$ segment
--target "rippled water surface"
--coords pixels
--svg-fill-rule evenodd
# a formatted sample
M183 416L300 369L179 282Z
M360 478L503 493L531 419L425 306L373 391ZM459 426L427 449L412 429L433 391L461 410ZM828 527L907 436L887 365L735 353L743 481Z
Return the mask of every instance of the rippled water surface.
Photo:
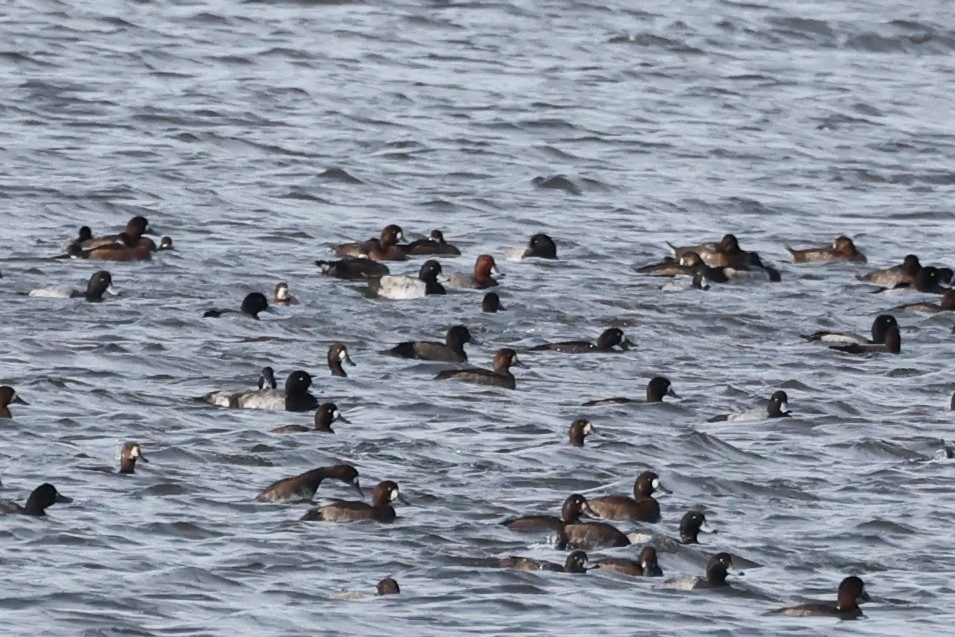
M877 268L916 251L925 263L952 264L954 8L938 0L753 3L698 0L668 3L520 1L516 2L64 2L8 2L0 11L0 233L2 380L27 400L0 428L1 497L22 501L34 486L50 480L75 503L53 507L46 519L0 517L3 634L57 635L554 634L662 635L945 634L952 620L951 462L934 460L950 430L952 318L901 313L902 356L855 358L804 343L797 334L832 328L866 332L875 313L918 295L884 297L854 282L864 265L792 266L783 245L828 244L840 232L853 236ZM518 554L564 560L541 540L514 535L496 523L521 512L556 512L568 493L621 493L647 467L661 474L663 522L641 527L672 535L684 510L700 506L717 531L696 551L660 552L665 574L700 573L709 554L724 549L744 559L746 574L720 593L666 591L624 576L522 573L482 568L476 559ZM464 255L443 261L446 272L467 270L482 251L499 256L505 313L481 314L477 292L394 303L366 297L358 284L323 278L312 263L339 241L368 237L392 221L415 237L439 226ZM430 380L442 366L383 357L377 352L404 339L438 339L452 323L465 323L482 343L469 348L472 362L486 366L496 348L595 335L619 325L639 346L629 353L595 356L526 353L514 392ZM273 480L339 461L355 464L366 487L393 478L410 501L393 525L299 523L306 505L255 504L254 495ZM25 297L38 285L84 285L96 264L51 259L82 223L106 234L139 213L179 248L148 263L109 264L119 296L101 304ZM781 269L783 280L670 292L631 268L662 257L666 239L678 244L717 239L727 231ZM264 364L313 372L317 396L335 401L350 420L333 436L272 434L274 426L311 423L311 415L219 409L190 400L208 391L251 386ZM831 598L840 578L860 574L873 597L863 622L781 618L764 612L808 597ZM208 307L236 305L249 290L269 292L282 279L303 302L257 321L201 319ZM582 401L614 395L640 396L649 377L667 375L683 399L661 405L582 408ZM782 421L706 423L712 414L752 407L782 387L796 417ZM502 255L542 230L557 239L560 261L505 261ZM113 463L123 440L138 440L151 461L131 477L85 470ZM328 376L324 353L335 340L347 343L357 364L346 379ZM582 450L566 444L566 426L584 415L599 429ZM391 574L401 583L401 597L373 598L374 583ZM343 486L328 483L317 497L353 497ZM394 266L394 272L416 272L418 260ZM338 600L341 592L364 592L361 601Z

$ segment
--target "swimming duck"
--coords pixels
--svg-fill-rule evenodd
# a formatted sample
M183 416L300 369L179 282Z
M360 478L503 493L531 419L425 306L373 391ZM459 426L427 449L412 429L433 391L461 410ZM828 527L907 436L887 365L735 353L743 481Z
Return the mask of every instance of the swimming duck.
M495 313L499 311L503 311L505 309L501 304L499 295L494 292L489 292L484 297L482 301L482 311L486 313Z
M461 254L460 250L455 246L446 242L445 238L441 230L435 229L430 232L428 237L424 239L420 239L403 246L399 246L409 255L438 255L457 256Z
M948 290L942 296L940 304L925 302L912 303L896 306L893 310L922 312L927 313L949 312L955 310L955 290Z
M596 564L596 568L615 571L627 575L641 577L663 577L663 572L659 565L656 549L652 546L646 546L641 549L638 559L634 560L623 558L607 558L600 560Z
M502 524L512 530L524 532L554 531L561 532L566 525L580 522L580 517L585 514L596 517L595 513L590 509L587 499L579 494L572 494L563 503L560 518L546 515L537 515L525 516L504 521Z
M588 562L588 556L584 551L576 550L568 555L563 565L547 561L529 558L512 556L501 559L499 563L500 567L527 571L544 571L582 574L595 567Z
M299 425L288 425L272 429L272 433L298 433L307 432L336 433L331 429L331 424L336 421L350 424L349 420L342 416L335 403L326 402L321 404L316 411L314 417L314 427L311 428Z
M829 343L837 343L844 344L853 343L861 345L885 343L886 335L890 327L899 327L895 317L889 314L880 314L874 320L871 327L872 339L870 340L858 335L852 333L844 332L818 331L809 335L802 335L802 338L812 341L819 341Z
M666 395L675 398L680 398L673 390L670 382L667 378L658 376L653 378L648 384L646 390L646 400L617 397L590 401L583 403L583 406L597 406L611 404L642 403L661 403Z
M668 580L659 587L663 589L686 590L693 590L724 587L729 586L726 582L727 575L733 568L733 559L729 553L721 552L711 557L707 564L705 577L683 576Z
M517 357L517 353L511 348L499 349L494 358L494 369L490 370L479 368L441 371L435 378L436 380L455 379L478 384L496 386L509 389L516 389L516 379L510 371L511 366L527 368Z
M417 278L387 275L369 281L369 290L380 297L395 300L404 300L420 298L432 295L445 295L446 291L443 285L439 282L442 272L442 267L438 261L431 259L422 264Z
M754 421L768 418L791 417L788 405L788 397L785 391L777 390L771 396L767 402L767 406L762 409L757 409L734 413L723 414L712 417L706 422L741 421Z
M829 349L854 354L872 354L881 353L900 354L901 350L901 340L899 330L897 326L890 326L885 334L885 339L883 343L875 343L865 344L851 343L846 345L830 346Z
M396 500L403 503L409 504L400 493L398 485L392 481L383 481L376 486L373 495L371 505L358 501L339 501L309 510L301 519L305 521L319 521L348 522L362 520L372 520L380 522L390 522L396 518L396 512L390 503Z
M293 296L289 294L289 287L287 282L282 281L277 284L275 289L273 301L276 305L284 306L295 305L299 304L299 301Z
M336 343L330 346L327 355L327 362L331 371L331 375L337 377L348 377L341 364L346 363L351 366L356 366L350 357L346 346L341 343Z
M397 244L404 239L403 230L398 225L390 224L383 229L379 238L361 242L355 242L337 245L333 249L339 256L356 257L366 256L374 261L390 261L403 260L407 258L403 248Z
M0 386L0 418L12 418L12 414L9 408L9 404L15 404L30 405L22 399L12 387L4 385L5 386Z
M587 435L597 432L591 422L585 419L576 419L571 425L569 431L569 440L572 445L578 447L583 447Z
M547 259L557 259L557 247L553 239L546 234L542 233L537 233L530 238L527 249L523 253L522 258L526 258L533 257Z
M256 497L256 501L279 503L303 501L311 501L314 497L317 490L325 479L336 479L354 488L362 498L363 494L360 486L358 472L353 466L345 464L322 467L291 477L281 479L272 483L260 492Z
M349 280L356 280L371 279L388 275L390 270L383 264L365 257L364 258L347 257L336 261L318 260L314 262L319 267L324 275Z
M843 235L836 238L831 246L803 249L796 249L786 246L786 250L790 253L793 262L798 264L805 263L850 262L867 263L865 255L857 249L852 239Z
M775 612L781 614L794 617L816 616L835 617L841 619L854 619L864 616L859 606L860 602L871 601L865 589L863 581L858 576L850 576L843 579L838 587L836 603L826 602L812 602L781 609Z
M35 489L31 493L23 507L13 501L0 501L0 515L13 514L17 514L35 516L45 516L45 509L56 503L69 503L73 501L71 498L64 496L58 492L54 486L48 483L44 483Z
M468 328L462 325L454 325L446 332L446 343L430 342L403 342L381 353L404 358L432 361L455 362L461 363L467 362L467 355L463 348L465 344L474 342Z
M312 384L312 377L303 370L298 370L291 373L286 379L284 391L269 388L265 388L253 391L237 392L227 392L219 391L211 392L198 399L221 407L252 409L282 410L298 412L303 411L310 411L317 408L319 401L308 391Z
M461 273L456 273L449 277L449 284L455 287L459 287L477 289L484 289L498 285L498 281L493 278L494 275L501 279L504 275L498 271L493 257L484 253L478 257L475 263L473 274Z
M531 347L529 351L543 351L547 350L565 353L590 353L615 351L614 347L619 346L621 350L626 351L636 344L627 338L622 330L616 327L605 329L594 343L586 341L569 341L543 344Z
M244 315L259 320L258 314L263 312L272 313L271 309L264 294L258 292L254 292L247 295L243 300L239 310L230 309L212 309L208 310L203 313L203 318L219 318L226 315L233 314Z
M917 256L913 254L906 255L906 256L901 264L887 268L873 271L857 277L858 280L879 285L888 286L893 286L902 283L913 283L922 266Z
M633 488L633 497L622 495L615 495L603 496L589 499L590 510L596 513L595 517L605 520L628 520L655 523L660 521L660 508L658 503L651 495L660 485L659 477L654 471L644 471L636 478Z

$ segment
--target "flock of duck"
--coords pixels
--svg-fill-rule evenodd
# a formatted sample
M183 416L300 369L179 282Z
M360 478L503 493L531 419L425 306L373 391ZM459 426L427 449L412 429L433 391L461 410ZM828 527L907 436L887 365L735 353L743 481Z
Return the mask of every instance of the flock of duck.
M549 539L557 550L571 550L562 563L514 556L490 560L486 566L582 574L597 568L637 577L662 577L657 551L700 545L698 535L709 530L704 513L698 510L687 511L679 523L679 538L622 532L614 523L659 523L662 516L655 494L660 488L660 476L648 469L636 477L632 494L589 497L574 493L564 499L560 516L530 515L502 522L510 531L535 534ZM389 224L377 238L334 246L339 259L315 261L325 276L367 283L369 294L392 299L409 299L447 293L446 286L484 290L498 286L501 274L492 255L478 255L472 272L445 275L439 260L427 258L416 277L392 275L387 264L417 257L458 256L462 253L436 229L427 238L405 244L401 227ZM772 282L780 280L780 272L763 262L757 253L742 250L735 235L727 235L718 242L672 248L672 255L636 270L648 276L686 277L696 289L756 276ZM224 408L264 409L314 413L314 427L291 425L272 430L280 434L311 432L331 434L333 422L346 422L335 403L321 402L310 392L313 377L305 370L292 370L279 390L272 367L264 367L255 389L210 392L197 400ZM464 346L475 341L466 326L457 324L448 328L444 342L404 341L381 352L388 356L460 365L439 372L434 379L463 381L513 390L518 386L510 368L524 366L515 349L504 347L495 352L492 369L463 366L469 360ZM61 257L102 261L141 261L174 246L167 236L158 245L145 235L150 231L147 219L135 216L119 234L95 238L86 226ZM900 310L935 312L955 310L955 290L944 287L952 281L951 269L923 265L911 254L901 264L858 277L864 282L881 287L876 292L900 288L941 295L940 303L919 302L896 307ZM371 502L337 500L306 510L300 519L311 522L391 521L396 518L395 502L406 503L397 482L384 479L372 489ZM324 480L343 482L364 498L358 471L352 465L340 464L315 469L271 483L257 494L256 501L276 503L312 502ZM900 354L901 341L896 317L886 312L873 321L871 338L848 333L818 332L804 336L848 354ZM850 575L839 583L835 602L813 602L774 611L791 616L820 615L849 619L863 616L859 604L868 599L862 579ZM627 349L634 345L619 328L607 328L595 341L579 340L539 344L527 350L575 354L596 354ZM734 571L733 555L719 551L710 556L703 575L666 580L660 587L686 590L727 586L727 576ZM867 262L850 238L840 235L831 246L798 250L788 248L794 263ZM103 270L92 275L84 291L59 287L30 290L31 297L82 298L89 302L102 302L104 294L113 292L110 272ZM72 502L49 484L42 484L30 494L24 505L0 501L0 513L42 516L52 504ZM787 394L779 389L757 410L713 416L710 422L790 417ZM202 314L205 318L242 317L254 319L271 310L268 296L255 291L245 297L237 308L211 309ZM613 397L585 402L585 406L632 402L662 402L666 397L678 398L669 379L657 376L648 382L644 398ZM547 234L535 234L518 258L557 259L557 245ZM353 365L346 345L337 342L329 348L327 362L333 376L347 376L344 365ZM138 443L128 441L121 450L119 473L134 474L137 460L147 461ZM592 559L586 552L644 543L635 559L614 558ZM596 429L590 421L578 418L569 426L569 443L580 448ZM11 386L0 387L0 418L11 418L10 405L27 405ZM276 305L296 305L286 282L277 283L271 302ZM490 290L480 304L483 312L502 311L499 295ZM377 594L399 593L398 583L389 577L378 583Z

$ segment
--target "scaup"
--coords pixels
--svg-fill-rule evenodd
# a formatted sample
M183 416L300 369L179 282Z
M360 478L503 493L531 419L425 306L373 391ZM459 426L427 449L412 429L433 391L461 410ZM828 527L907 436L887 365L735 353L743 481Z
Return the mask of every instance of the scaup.
M505 310L501 303L499 295L495 292L488 292L484 297L482 301L482 312L489 313L494 313Z
M597 432L590 421L585 419L577 419L570 425L569 434L570 443L574 446L579 447L583 447L585 443L585 439L587 435Z
M788 404L788 397L785 391L781 390L776 390L768 400L765 408L749 410L741 412L722 414L710 418L707 422L740 421L754 421L769 418L791 417Z
M402 247L398 245L405 238L400 226L392 224L387 226L382 230L379 238L363 242L355 242L337 245L333 249L339 256L358 257L366 255L371 259L377 261L388 261L405 260L407 257Z
M661 585L661 589L684 590L693 590L724 587L728 586L726 579L729 572L734 570L732 557L729 553L721 552L711 557L706 567L705 576L683 576L668 580Z
M654 471L644 471L635 478L632 498L625 495L615 495L603 496L589 499L590 508L600 520L628 520L655 523L660 521L660 508L658 503L652 496L653 492L659 488L660 482L659 477Z
M300 425L289 425L276 428L271 431L274 433L297 433L308 432L335 433L331 426L332 423L337 421L350 424L350 421L345 418L334 403L328 402L320 404L314 416L314 427L311 428Z
M273 301L276 305L285 306L296 305L300 303L294 296L290 295L288 283L284 281L277 283L273 297Z
M217 318L231 314L238 314L248 316L254 319L259 320L258 314L264 312L272 313L272 311L264 294L257 292L251 292L243 300L239 310L229 309L212 309L208 310L203 313L203 318Z
M314 261L325 276L349 280L362 280L389 275L390 271L386 265L367 258L347 257L336 261L318 260Z
M474 342L468 328L463 325L455 325L448 329L445 343L431 342L421 342L413 341L400 343L388 350L382 351L383 354L405 358L430 361L453 362L462 363L467 362L467 355L464 349L465 344Z
M703 513L696 510L691 510L684 514L681 520L679 529L680 535L680 542L683 544L699 544L698 536L700 532L711 533L717 532L709 526Z
M595 353L616 351L612 348L619 346L621 350L625 351L636 344L625 336L623 331L619 328L613 327L603 331L595 342L583 341L568 341L543 344L528 348L532 351L555 351L565 353Z
M494 369L490 370L479 368L441 371L434 380L455 379L483 385L490 385L510 389L516 389L516 379L510 371L511 366L527 368L517 357L517 353L513 349L503 348L496 353L494 359Z
M320 467L298 475L281 479L272 483L260 492L255 499L260 502L268 502L279 503L305 501L311 501L314 497L317 490L325 479L336 479L357 490L360 496L364 497L359 482L358 472L353 466L346 464L340 464L332 466Z
M595 513L590 509L586 498L579 494L572 494L563 503L560 518L546 515L538 515L524 516L502 522L503 525L514 531L525 531L529 532L550 531L561 532L567 524L579 523L581 515L587 514L596 517Z
M948 290L943 294L939 304L928 302L913 303L896 306L893 310L922 312L923 313L934 313L955 311L955 290Z
M786 250L790 253L793 263L800 264L809 263L852 262L867 263L865 255L857 249L852 239L842 234L836 238L831 246L803 249L794 249L786 245Z
M890 326L886 332L884 343L873 343L864 345L853 343L845 345L831 346L828 348L834 350L852 354L867 354L888 353L897 355L901 353L901 340L899 328L896 326Z
M281 410L298 412L303 411L310 411L317 408L319 401L308 391L312 384L312 378L305 370L298 370L291 373L286 379L284 391L270 388L243 392L225 392L221 391L211 392L198 399L219 406L232 408Z
M650 380L646 389L646 400L617 397L590 401L583 403L583 406L597 406L611 404L644 403L658 403L663 402L664 397L668 396L679 399L681 397L676 394L672 388L672 384L667 378L658 376Z
M137 460L147 463L150 461L144 455L139 444L135 442L125 442L121 450L120 457L120 467L117 473L124 474L134 474Z
M793 617L803 617L810 616L833 617L841 619L854 619L864 616L859 606L860 602L870 601L870 597L866 591L863 581L858 576L850 576L843 579L838 587L836 603L826 602L812 602L781 609L774 612Z
M119 295L112 287L112 277L108 271L102 270L93 274L88 281L85 291L56 286L36 289L29 292L28 296L42 298L82 298L90 302L102 302L104 294Z
M23 400L11 386L3 385L5 386L0 386L0 418L12 418L12 414L9 408L9 405L14 404L29 405L30 404Z
M405 300L421 298L426 296L446 294L446 290L439 280L442 274L442 267L437 260L429 259L421 267L417 278L402 276L387 275L369 281L369 290L378 297L396 300Z
M901 264L887 268L873 271L857 277L858 280L874 284L886 286L892 286L902 283L913 283L922 266L917 256L913 254L906 255L906 256Z
M589 563L587 554L580 550L575 550L568 555L563 565L547 561L529 558L512 556L501 559L499 563L500 567L527 571L543 571L582 574L595 567Z
M600 560L596 563L596 568L615 571L627 575L641 577L663 577L663 572L659 565L656 548L648 545L642 548L637 560L622 558L607 558Z
M555 260L557 259L557 248L556 244L551 237L543 233L537 233L530 238L527 249L523 253L522 258L527 258L532 257Z
M391 480L378 483L373 493L371 505L358 501L339 501L309 510L301 519L305 521L318 521L347 522L363 520L372 520L380 522L392 522L396 517L396 512L390 503L396 500L403 503L409 504L400 493L398 485Z
M871 329L872 336L871 340L856 334L844 332L818 331L809 335L802 335L802 338L812 341L819 341L827 343L835 343L846 344L853 343L861 345L876 343L884 343L888 329L891 327L899 327L895 317L889 314L880 314L873 321Z
M143 235L152 231L148 221L144 216L134 216L127 223L123 232L115 235L108 235L94 239L90 231L90 237L77 243L78 246L84 250L89 250L116 245L124 245L125 241L122 235L125 234L135 242L139 240ZM81 237L83 234L83 227L80 230Z
M327 362L332 376L339 377L347 377L347 374L343 368L343 362L351 366L355 366L355 364L349 355L346 345L342 343L336 343L330 346L327 355Z
M11 501L0 501L0 515L11 514L18 514L34 516L44 516L46 509L56 503L69 503L74 500L61 494L57 490L52 484L45 483L34 489L23 506Z
M438 255L457 256L461 254L460 250L455 246L446 242L445 238L441 230L437 229L433 229L427 238L414 241L401 247L407 255Z
M400 588L396 580L392 578L386 578L379 581L376 588L376 595L380 596L400 594Z

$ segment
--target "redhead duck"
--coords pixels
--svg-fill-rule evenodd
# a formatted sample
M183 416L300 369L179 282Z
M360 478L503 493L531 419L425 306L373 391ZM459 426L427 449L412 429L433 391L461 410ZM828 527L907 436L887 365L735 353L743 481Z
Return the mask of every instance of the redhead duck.
M498 285L498 281L494 279L492 275L496 276L500 278L505 276L497 270L496 264L494 259L491 255L483 254L476 259L473 274L461 273L455 273L449 279L449 283L455 287L459 287L477 289L485 289L489 287L494 287Z
M420 239L403 246L399 246L409 255L438 255L457 256L461 254L460 250L455 246L446 242L445 238L441 230L435 229L430 232L428 237L424 239Z
M854 619L864 616L858 603L872 601L865 589L863 581L858 576L848 576L841 581L837 591L837 599L835 604L828 602L812 602L777 610L776 613L794 617L818 616L827 617L833 617L841 619Z
M863 253L858 250L851 238L843 235L837 237L831 246L803 249L796 249L786 246L786 250L790 253L793 263L799 264L808 263L853 262L866 263L867 259Z
M396 512L390 503L396 500L403 503L409 504L400 493L398 485L392 481L383 481L376 486L373 493L371 505L358 501L338 501L309 510L301 519L305 521L318 521L347 522L363 520L372 520L380 522L392 522L396 517Z
M455 379L478 384L496 386L509 389L516 389L516 379L510 371L511 366L527 368L517 357L517 353L513 349L505 348L498 351L494 358L494 369L490 370L478 368L455 370L447 370L439 373L435 378L436 380Z
M377 261L388 261L403 260L407 258L403 248L397 244L404 239L403 232L399 225L390 224L383 229L379 238L361 242L356 242L337 245L333 249L339 256L354 257L359 257L366 255L371 259Z

